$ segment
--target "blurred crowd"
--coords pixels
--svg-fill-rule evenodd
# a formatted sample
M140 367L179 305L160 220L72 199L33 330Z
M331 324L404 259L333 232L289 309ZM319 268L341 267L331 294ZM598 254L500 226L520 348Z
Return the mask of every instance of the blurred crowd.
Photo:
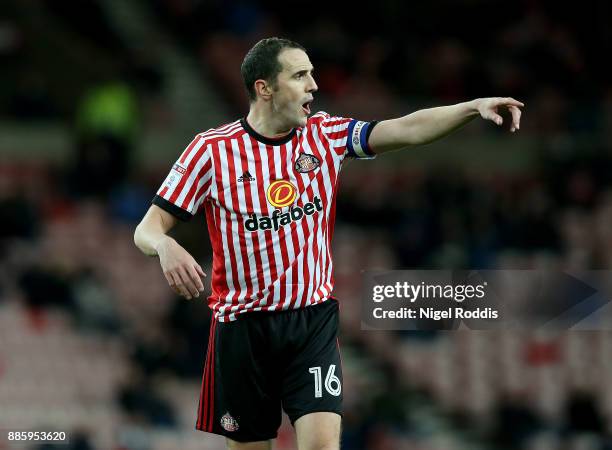
M587 1L579 6L532 0L503 7L487 1L381 2L368 9L330 2L323 8L295 3L232 1L158 0L140 3L155 18L158 32L172 36L172 43L184 50L234 115L227 122L245 114L248 106L238 67L245 53L256 40L270 35L287 36L305 45L316 68L318 109L367 120L393 117L419 108L493 95L513 96L527 104L520 133L538 152L522 170L480 170L448 163L412 166L398 158L346 164L341 180L334 243L336 290L341 306L345 409L343 449L445 450L449 449L612 450L612 333L606 331L554 334L494 332L378 332L360 330L359 279L362 269L511 268L608 269L612 261L612 133L612 72L602 61L611 49L608 2ZM163 279L157 260L143 256L133 246L132 233L183 142L168 150L167 163L144 170L134 153L140 137L173 114L165 95L166 84L157 52L126 43L106 13L107 1L55 2L51 0L5 1L0 26L0 120L2 126L26 125L43 134L47 124L63 124L71 131L70 163L0 158L0 428L69 427L72 449L222 448L223 442L192 431L210 319L206 305L175 298ZM211 250L202 216L175 231L176 237L205 267L211 264ZM473 142L516 138L505 131L475 122L462 131ZM284 422L277 448L293 449L290 426ZM202 122L202 130L219 125ZM61 448L47 444L31 448Z

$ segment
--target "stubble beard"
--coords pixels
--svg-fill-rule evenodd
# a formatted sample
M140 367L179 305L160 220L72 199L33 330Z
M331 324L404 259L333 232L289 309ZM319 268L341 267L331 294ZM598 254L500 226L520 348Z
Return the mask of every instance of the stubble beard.
M303 114L301 107L297 113L293 108L289 108L287 104L284 110L281 108L279 106L273 98L272 103L272 110L273 114L281 120L284 126L286 126L288 130L298 127L303 127L306 125L308 117Z

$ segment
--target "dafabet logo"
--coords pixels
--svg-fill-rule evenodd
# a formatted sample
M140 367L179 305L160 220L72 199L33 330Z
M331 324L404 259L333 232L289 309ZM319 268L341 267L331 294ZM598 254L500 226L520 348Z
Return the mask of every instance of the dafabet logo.
M268 187L266 191L267 202L275 208L270 215L264 215L250 214L248 219L244 220L244 225L247 230L253 232L260 230L271 230L278 231L280 227L299 221L306 216L310 216L323 210L323 205L321 199L315 195L312 202L308 201L300 205L293 205L298 196L298 190L291 182L284 180L274 180ZM280 210L285 207L290 207L284 213Z

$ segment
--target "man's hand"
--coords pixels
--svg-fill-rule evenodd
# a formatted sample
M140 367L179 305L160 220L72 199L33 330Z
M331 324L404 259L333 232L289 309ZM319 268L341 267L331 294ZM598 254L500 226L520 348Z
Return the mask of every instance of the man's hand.
M524 107L523 103L512 98L506 97L508 98L493 97L495 98L484 98L476 100L476 106L478 111L483 119L492 121L498 125L502 125L503 121L502 117L498 113L498 108L506 108L510 111L512 118L512 123L510 128L510 132L514 132L520 128L520 122L521 112L520 107Z
M203 291L204 287L201 277L206 277L206 275L200 266L190 254L171 237L165 236L159 243L156 249L159 256L161 266L164 274L171 288L178 294L188 299L195 297L199 297L199 293Z

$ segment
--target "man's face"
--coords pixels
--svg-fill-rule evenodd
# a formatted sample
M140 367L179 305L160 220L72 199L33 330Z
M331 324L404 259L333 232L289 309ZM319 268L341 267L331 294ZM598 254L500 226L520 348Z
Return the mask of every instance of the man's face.
M306 125L314 92L319 90L313 76L313 67L306 53L299 49L285 49L279 54L278 59L284 69L277 76L276 88L273 93L272 100L273 110L288 127L302 127Z

